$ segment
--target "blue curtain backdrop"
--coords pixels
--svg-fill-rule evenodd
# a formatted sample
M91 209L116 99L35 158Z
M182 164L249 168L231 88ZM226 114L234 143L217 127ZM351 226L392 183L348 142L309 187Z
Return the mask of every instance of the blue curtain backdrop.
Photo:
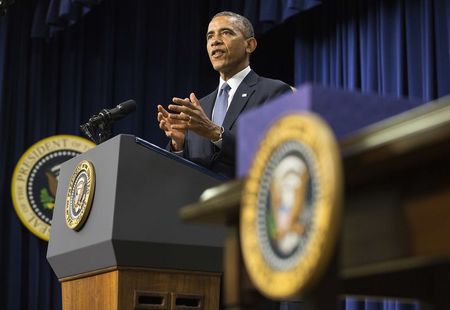
M412 0L378 1L342 0L340 1L327 1L321 6L305 14L297 20L295 44L295 80L297 85L309 81L324 85L348 89L357 89L367 92L421 98L427 101L450 93L450 0Z
M429 99L449 93L449 0L373 1L347 0L325 1L302 0L282 1L223 1L169 0L161 2L135 0L124 3L116 0L88 1L92 6L78 11L77 18L60 20L68 14L47 19L51 2L60 4L66 1L17 1L7 15L0 18L0 285L0 309L60 309L60 287L45 258L47 244L30 233L19 221L12 207L9 188L13 169L18 159L31 144L48 136L58 134L79 134L78 125L103 108L110 107L131 98L138 102L137 112L115 125L115 133L132 133L163 146L167 141L157 126L155 115L157 104L167 104L173 96L185 96L192 90L203 96L217 86L217 74L211 69L205 49L204 35L210 16L223 9L244 13L252 19L260 35L258 49L252 60L252 66L259 74L284 80L291 84L312 81L325 85L398 95L416 96ZM45 39L30 38L38 34Z
M339 310L420 310L421 308L419 302L408 300L400 300L390 299L374 298L358 296L354 297L350 296L343 299L340 303Z

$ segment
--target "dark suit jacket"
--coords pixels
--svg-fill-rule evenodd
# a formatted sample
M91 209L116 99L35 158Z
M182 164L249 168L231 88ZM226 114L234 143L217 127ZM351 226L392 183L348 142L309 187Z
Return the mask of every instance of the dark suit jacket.
M183 156L184 157L205 167L217 173L227 176L231 178L235 176L235 148L236 122L240 114L251 109L261 105L279 95L287 92L292 91L289 85L281 81L265 78L259 76L252 70L244 79L236 91L229 107L223 123L224 131L222 138L222 145L221 149L217 148L212 142L198 135L191 131L187 132L185 140ZM200 104L210 119L212 119L212 113L217 94L218 88L216 90L200 100Z

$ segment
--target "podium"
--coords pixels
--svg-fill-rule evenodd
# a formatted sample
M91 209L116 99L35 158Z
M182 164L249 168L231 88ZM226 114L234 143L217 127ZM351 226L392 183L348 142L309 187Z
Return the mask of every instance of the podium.
M322 278L311 291L300 297L302 310L341 309L363 309L366 301L380 300L380 309L384 298L392 298L398 301L398 309L418 309L413 303L420 304L420 309L447 309L450 302L448 288L450 284L450 248L448 240L450 233L450 163L450 96L408 111L358 130L339 141L340 149L344 164L346 188L342 229L335 253L335 258ZM224 259L230 263L225 265L224 276L224 306L233 305L233 309L259 309L255 304L261 297L249 279L243 263L239 224L243 190L243 180L226 183L206 191L208 199L202 199L181 209L180 217L187 222L229 227L224 249ZM410 305L402 308L402 302Z
M219 308L220 281L222 266L222 248L224 232L221 228L208 228L180 223L178 216L179 208L196 200L205 189L217 185L223 181L219 176L145 141L130 135L119 135L64 163L61 167L52 223L52 230L47 255L47 259L62 284L63 309L215 309ZM66 198L72 173L81 160L89 160L94 166L96 178L95 192L91 209L86 221L79 231L70 229L66 224L65 215Z

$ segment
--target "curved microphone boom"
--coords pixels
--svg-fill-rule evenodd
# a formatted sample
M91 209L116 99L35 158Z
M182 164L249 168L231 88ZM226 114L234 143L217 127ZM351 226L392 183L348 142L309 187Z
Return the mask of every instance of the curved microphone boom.
M128 100L122 103L111 109L105 109L101 110L98 114L91 117L88 122L80 126L80 128L84 134L97 144L99 144L105 141L110 138L111 132L111 126L113 122L121 119L128 115L136 110L136 104L134 100Z

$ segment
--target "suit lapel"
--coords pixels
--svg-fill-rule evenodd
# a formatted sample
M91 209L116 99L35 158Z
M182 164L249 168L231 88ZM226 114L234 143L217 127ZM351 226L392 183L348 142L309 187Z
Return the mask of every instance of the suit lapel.
M239 86L234 95L231 103L226 115L223 123L223 127L229 129L231 128L243 109L244 109L255 90L255 86L257 82L258 76L254 71L250 71L250 72L244 79Z

